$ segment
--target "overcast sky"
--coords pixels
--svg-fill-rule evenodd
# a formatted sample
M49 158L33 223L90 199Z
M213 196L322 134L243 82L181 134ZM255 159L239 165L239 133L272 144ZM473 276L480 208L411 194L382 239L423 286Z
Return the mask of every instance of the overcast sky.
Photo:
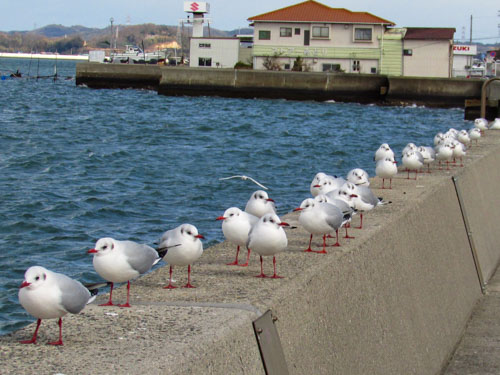
M177 25L179 19L187 17L183 10L183 0L42 0L3 0L0 15L0 31L30 30L52 24L61 24L65 26L82 25L81 26L103 28L109 26L111 16L116 24L136 24L149 23L171 25ZM470 38L470 17L473 16L473 37L475 41L496 43L500 41L498 24L500 24L500 2L496 0L413 0L409 1L399 0L390 0L380 1L370 0L347 1L320 0L323 4L336 8L344 8L354 11L366 11L393 22L398 26L429 27L456 27L455 39ZM211 27L223 30L231 30L248 26L247 18L301 2L300 0L210 0L210 9Z

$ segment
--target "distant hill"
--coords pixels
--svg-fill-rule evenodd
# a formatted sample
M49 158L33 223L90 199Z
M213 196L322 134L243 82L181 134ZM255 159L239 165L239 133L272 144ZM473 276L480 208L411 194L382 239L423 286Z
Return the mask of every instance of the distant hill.
M80 25L72 26L66 26L53 24L29 31L20 31L0 32L0 51L7 52L27 52L40 51L77 54L78 53L86 53L90 49L106 49L114 46L118 49L122 49L126 45L144 45L145 50L155 50L177 39L178 27L173 26L149 24L131 25L114 25L113 35L112 39L110 26L101 29L97 28L88 28ZM254 29L244 28L227 31L205 27L203 35L215 37L225 37L240 34L252 34ZM184 49L188 48L188 40L191 28L185 26L181 44Z

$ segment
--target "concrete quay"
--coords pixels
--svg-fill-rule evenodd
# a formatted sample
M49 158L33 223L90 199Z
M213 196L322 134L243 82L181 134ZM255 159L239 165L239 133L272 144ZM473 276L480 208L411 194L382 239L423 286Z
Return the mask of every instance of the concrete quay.
M161 267L132 283L131 308L101 307L91 303L81 314L66 316L63 320L64 347L47 346L43 343L55 339L58 332L56 321L43 321L37 345L22 345L17 342L32 337L34 325L0 338L1 374L34 373L95 374L263 374L264 370L251 322L270 308L278 319L276 324L289 374L441 374L465 333L471 315L479 301L486 301L492 296L483 297L477 269L471 249L473 243L483 279L488 283L500 260L499 242L500 202L497 198L500 179L500 132L489 131L469 152L463 168L453 167L450 171L433 169L431 174L419 175L418 180L408 180L402 171L393 182L393 190L381 190L379 178L372 178L372 188L389 203L365 214L364 229L349 231L354 239L341 239L341 248L330 247L326 255L304 253L310 236L301 227L288 231L289 246L286 252L277 256L278 272L286 278L278 280L253 278L260 272L258 258L253 254L248 268L226 266L234 257L235 248L225 242L207 249L193 268L192 280L197 289L162 290L168 279L168 267ZM175 268L174 276L179 286L186 282L186 268ZM467 232L452 175L458 187L469 227ZM283 219L293 225L298 225L298 213L289 213ZM115 301L124 301L126 289L122 287L114 295ZM490 323L481 319L484 324L475 334L487 333ZM273 272L270 259L265 259L265 273ZM315 238L312 245L319 247L322 240ZM222 207L213 217L220 215L226 207ZM108 296L99 296L99 302L104 302ZM296 197L298 206L304 197ZM498 324L493 315L489 321Z
M156 90L160 95L179 96L212 96L246 98L274 98L296 100L310 100L323 101L332 100L345 102L372 103L383 105L405 105L414 104L438 107L464 107L466 101L480 100L483 80L475 79L408 77L396 77L383 75L277 71L195 68L117 64L78 63L76 67L76 84L96 88L135 88ZM488 112L493 118L498 116L498 93L495 100L488 102ZM495 85L500 87L500 83L492 86L490 92Z

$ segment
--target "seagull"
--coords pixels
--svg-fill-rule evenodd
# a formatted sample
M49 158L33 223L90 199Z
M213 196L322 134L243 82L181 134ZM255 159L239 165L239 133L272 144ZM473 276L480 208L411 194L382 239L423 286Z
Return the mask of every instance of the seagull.
M248 266L251 250L252 249L248 248L246 264L238 264L238 257L240 249L240 246L245 246L248 240L248 234L251 228L259 219L259 218L244 211L236 207L227 208L223 215L216 218L216 220L222 220L222 230L226 240L237 245L236 260L228 265Z
M427 172L430 173L430 164L435 161L435 152L434 148L427 146L419 146L417 150L422 156L423 158L423 163L427 165L429 167L428 168Z
M474 139L477 146L478 140L481 136L481 130L477 128L473 128L469 130L469 136L471 140L471 143Z
M169 275L169 284L163 288L166 289L172 289L177 288L172 283L173 266L183 266L188 265L188 281L184 288L194 288L190 281L191 264L199 258L203 252L203 246L200 239L204 239L195 226L190 224L182 224L175 228L164 232L160 239L158 248L157 250L159 254L170 266Z
M273 256L273 262L274 274L270 278L276 279L283 277L276 274L276 254L283 252L286 248L288 243L286 234L282 226L289 226L289 224L281 221L277 215L272 213L267 213L259 219L259 220L251 229L248 236L247 247L251 249L260 255L261 274L255 277L265 278L267 277L263 271L263 256Z
M467 130L463 129L458 133L457 140L463 144L467 146L468 145L472 142L471 141L468 131L467 133Z
M138 243L131 241L121 241L106 237L98 240L93 249L88 250L88 253L94 254L93 261L93 265L97 273L106 280L111 282L110 294L108 302L99 306L113 306L112 295L114 284L127 281L127 300L125 304L117 305L120 307L130 307L129 299L130 297L130 280L134 279L147 272L161 259L155 249L147 245Z
M435 150L436 150L436 158L439 162L439 169L442 170L442 166L441 165L442 161L446 161L447 166L447 170L449 170L449 163L452 158L453 154L453 150L454 146L447 142L444 143L439 145L438 145Z
M500 129L500 118L495 118L495 119L491 124L489 128L491 130L496 130Z
M376 164L375 172L378 177L382 179L382 189L385 189L384 185L385 179L389 179L390 183L389 189L392 189L392 178L396 175L398 171L397 164L393 157L386 157L386 158L378 160Z
M315 188L316 195L322 194L326 194L337 189L341 186L347 181L341 177L327 175L321 178L320 178L317 184L317 185L312 186ZM314 193L313 196L315 196Z
M276 213L275 203L273 199L269 198L268 193L262 190L257 190L252 194L246 204L245 211L246 212L255 216L259 218L263 216L264 214L269 213Z
M307 231L311 234L308 248L304 252L316 252L322 254L326 254L326 235L335 231L337 236L337 242L333 246L340 246L338 239L338 230L345 222L343 213L338 206L325 202L320 202L312 198L307 198L302 202L300 206L294 209L294 211L300 211L299 222L304 228ZM323 234L323 249L320 251L313 251L311 248L313 234Z
M268 188L260 183L254 179L248 176L244 175L234 175L236 176L232 176L223 178L219 178L219 180L226 180L230 179L239 178L245 181L246 179L250 180L256 184L257 185L266 190L268 190Z
M312 196L314 197L320 194L320 190L319 183L321 179L326 177L328 175L322 172L318 172L314 177L310 185L310 191Z
M406 168L408 172L408 176L407 179L410 179L409 174L410 176L410 170L415 170L415 180L417 179L418 171L422 167L424 163L424 159L422 156L418 151L414 150L409 150L404 153L402 158L402 162L403 164Z
M375 153L374 157L374 161L376 162L379 160L387 158L385 157L390 157L394 158L395 156L393 151L387 143L383 143L377 150Z
M359 185L368 186L370 185L368 173L364 170L359 168L355 168L348 172L347 177L347 181L354 183L355 185Z
M413 143L408 143L405 147L402 152L402 157L404 156L406 152L411 151L415 151L417 150L417 146Z
M466 149L465 145L458 141L455 141L453 151L453 156L454 164L456 164L456 158L459 158L461 163L459 167L463 167L463 158L466 154Z
M363 213L371 210L378 205L384 204L381 199L377 198L369 187L356 185L348 182L340 189L340 195L349 196L351 197L355 209L360 212L360 225L357 229L362 229L363 221Z
M79 282L63 274L53 272L41 266L32 266L25 271L24 280L20 286L18 297L20 303L27 312L37 318L37 325L33 336L31 340L22 341L23 344L36 344L37 336L42 319L46 319L59 318L58 322L59 328L59 340L54 342L49 342L48 345L63 345L62 336L62 317L68 313L77 314L89 303L95 298L97 290L90 291Z
M482 131L480 132L482 133L488 129L488 120L484 118L476 118L474 121L474 126Z

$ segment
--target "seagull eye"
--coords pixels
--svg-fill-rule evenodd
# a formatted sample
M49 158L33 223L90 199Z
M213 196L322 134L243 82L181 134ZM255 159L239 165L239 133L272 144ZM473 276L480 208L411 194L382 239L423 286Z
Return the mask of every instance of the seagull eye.
M40 278L41 277L37 276L35 278L36 281L40 280Z
M189 235L192 235L192 232L191 231L187 231L188 236Z

